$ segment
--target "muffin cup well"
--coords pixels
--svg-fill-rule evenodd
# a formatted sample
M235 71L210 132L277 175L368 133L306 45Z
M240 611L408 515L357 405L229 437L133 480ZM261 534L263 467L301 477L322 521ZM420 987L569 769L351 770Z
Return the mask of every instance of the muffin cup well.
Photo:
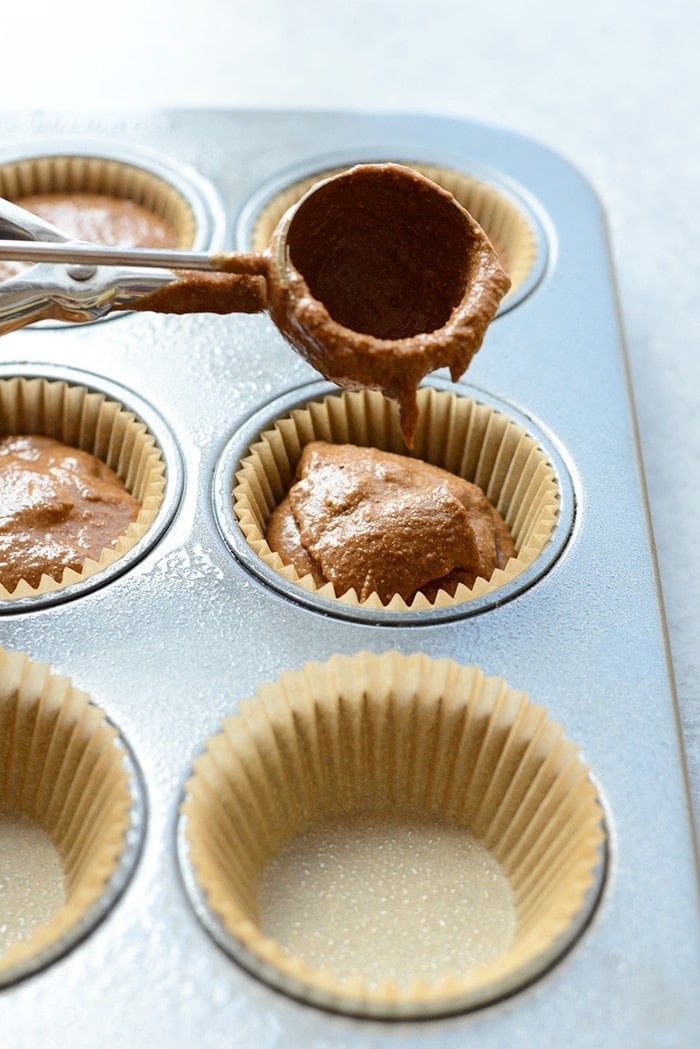
M116 729L85 693L73 688L69 679L53 673L47 664L32 661L24 652L9 652L0 645L0 809L15 814L37 825L48 835L59 855L65 878L65 901L49 921L34 928L27 939L18 939L0 958L0 984L9 983L49 963L82 938L109 909L127 881L137 855L142 827L142 801L133 762Z
M326 664L310 663L262 687L207 741L186 784L181 811L181 860L190 872L198 913L214 936L235 959L279 989L313 1003L357 1015L418 1018L473 1008L520 988L546 969L576 938L591 915L602 884L606 840L602 809L585 762L544 710L501 680L447 660L391 652L333 656ZM458 971L369 982L362 972L337 978L331 966L312 966L263 932L258 903L260 882L270 863L290 840L322 821L340 820L353 813L381 813L387 820L416 816L465 831L487 849L510 883L515 919L510 943L487 962Z
M409 605L397 594L386 606L375 593L361 603L361 607L399 611L416 611L460 605L498 590L525 571L537 559L552 535L559 510L559 489L555 470L538 441L513 419L487 404L427 385L418 391L419 421L413 452L417 457L445 469L478 485L504 518L514 540L517 556L488 580L479 578L471 589L460 583L453 597L441 590L433 602L419 592ZM360 607L355 590L338 595L330 582L318 589L310 576L301 578L293 567L284 565L279 555L271 550L264 536L267 521L294 481L295 470L305 444L314 440L370 446L400 454L407 454L393 406L377 392L367 391L331 394L288 413L259 435L242 457L233 492L233 511L249 547L271 570L309 592Z
M195 241L196 221L192 207L180 191L159 175L136 164L109 157L80 154L48 153L42 156L28 156L0 164L0 196L14 202L33 195L83 193L97 194L121 200L128 200L147 209L164 222L165 226L172 230L173 248L188 249Z
M38 587L22 580L11 593L0 584L0 601L9 601L48 594L88 579L124 557L145 535L158 515L163 499L166 482L166 468L161 449L146 425L120 403L99 392L82 385L41 377L16 376L0 379L0 437L10 435L44 435L83 450L99 458L121 478L127 489L141 504L138 516L112 547L105 549L97 560L87 560L80 571L67 568L59 580L44 575Z
M505 305L518 294L533 273L541 248L538 235L530 219L514 199L494 184L471 174L441 165L400 160L452 194L484 230L499 254L501 262L511 278L511 288L504 298ZM330 167L294 181L280 189L262 205L252 224L251 233L251 250L263 251L268 245L275 228L286 211L300 200L313 184L344 171L349 165Z

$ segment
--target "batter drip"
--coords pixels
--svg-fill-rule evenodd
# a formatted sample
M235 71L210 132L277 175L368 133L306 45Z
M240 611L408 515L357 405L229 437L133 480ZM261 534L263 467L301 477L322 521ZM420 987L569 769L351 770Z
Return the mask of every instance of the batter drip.
M291 346L325 377L345 389L376 389L398 404L403 439L411 448L418 422L417 387L425 374L446 366L456 382L481 345L485 332L511 282L485 232L449 193L413 170L396 164L359 165L314 187L280 222L265 253L220 255L215 262L222 273L178 273L176 280L130 304L131 309L173 313L202 312L256 312L266 309Z

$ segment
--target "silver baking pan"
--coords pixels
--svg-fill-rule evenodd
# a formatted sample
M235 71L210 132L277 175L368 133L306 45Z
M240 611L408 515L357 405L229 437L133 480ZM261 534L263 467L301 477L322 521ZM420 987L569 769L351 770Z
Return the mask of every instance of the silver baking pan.
M160 442L168 467L167 495L155 526L127 559L82 585L0 606L0 644L49 664L91 695L118 729L132 758L140 812L135 857L111 903L60 956L0 989L1 1044L11 1047L117 1046L376 1047L695 1046L700 1030L698 868L675 698L603 212L588 183L560 156L513 133L454 119L333 113L173 111L103 117L0 114L0 162L45 145L166 158L176 172L193 173L201 205L225 216L225 247L250 251L255 215L281 186L356 161L388 160L437 165L469 173L507 195L532 228L535 248L527 278L501 309L469 371L457 385L439 373L431 382L492 402L525 422L548 451L561 485L558 524L541 560L500 595L438 613L369 614L300 592L260 567L241 542L226 499L242 449L265 421L326 389L310 366L294 354L266 315L174 316L128 313L107 323L42 325L12 332L0 339L0 374L61 378L108 394L142 417ZM338 653L394 651L449 657L503 678L542 705L580 747L604 801L608 840L602 885L589 918L566 953L528 985L488 1006L444 1019L405 1022L353 1019L288 997L240 967L201 911L183 856L177 812L185 780L205 740L244 699L285 670Z

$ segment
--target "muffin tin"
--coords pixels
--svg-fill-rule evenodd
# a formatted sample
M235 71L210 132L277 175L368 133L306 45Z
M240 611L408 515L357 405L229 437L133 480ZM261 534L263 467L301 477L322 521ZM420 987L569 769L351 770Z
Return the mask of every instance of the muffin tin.
M240 1045L457 1046L471 1040L485 1046L693 1044L700 1017L695 991L700 970L696 863L676 709L601 208L584 179L557 155L513 133L456 120L332 113L176 111L100 118L0 115L4 157L18 157L75 138L94 153L167 158L167 166L191 173L226 219L228 246L248 250L260 210L300 180L358 161L397 160L462 173L502 193L520 213L534 245L527 274L493 323L467 375L456 385L437 374L426 385L504 411L531 435L552 467L559 495L555 523L542 553L515 579L475 600L443 609L389 610L361 608L310 593L269 571L246 542L228 497L248 446L274 419L333 393L289 348L267 316L122 316L114 323L19 330L0 339L1 377L43 378L103 395L135 415L155 437L166 466L164 499L153 523L131 552L85 582L0 604L0 643L15 659L46 668L89 696L119 734L137 801L126 862L114 893L82 932L33 966L12 971L0 993L0 1018L13 1046L88 1044ZM546 709L580 751L601 809L603 831L592 889L570 935L524 980L502 986L485 1004L462 1000L438 1020L419 1009L400 1019L346 1015L337 1001L317 1000L238 961L193 873L180 807L199 754L242 701L288 673L360 653L366 658L449 660L503 681Z

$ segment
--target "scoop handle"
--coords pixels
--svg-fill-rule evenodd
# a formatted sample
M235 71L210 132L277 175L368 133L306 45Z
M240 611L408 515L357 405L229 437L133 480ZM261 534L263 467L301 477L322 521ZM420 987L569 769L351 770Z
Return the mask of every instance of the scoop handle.
M104 246L75 241L52 242L47 239L37 240L28 236L26 228L16 227L0 214L0 233L6 232L8 237L0 238L0 260L24 261L29 263L44 262L81 266L121 266L178 270L185 270L250 275L266 275L267 263L263 255L256 253L232 252L218 252L212 253L201 251ZM21 209L16 209L24 215Z
M81 242L16 239L0 239L0 258L40 265L11 280L0 283L0 335L44 318L57 318L77 322L95 319L112 310L142 310L171 313L257 313L267 309L267 283L269 264L267 257L256 253L215 253L101 246ZM8 210L0 218L4 231L22 238L28 237L26 213L16 208L20 218L16 224Z
M0 292L0 335L8 333L40 320L45 319L50 319L53 315L51 299L43 288L39 286L35 288L27 287L25 283Z

